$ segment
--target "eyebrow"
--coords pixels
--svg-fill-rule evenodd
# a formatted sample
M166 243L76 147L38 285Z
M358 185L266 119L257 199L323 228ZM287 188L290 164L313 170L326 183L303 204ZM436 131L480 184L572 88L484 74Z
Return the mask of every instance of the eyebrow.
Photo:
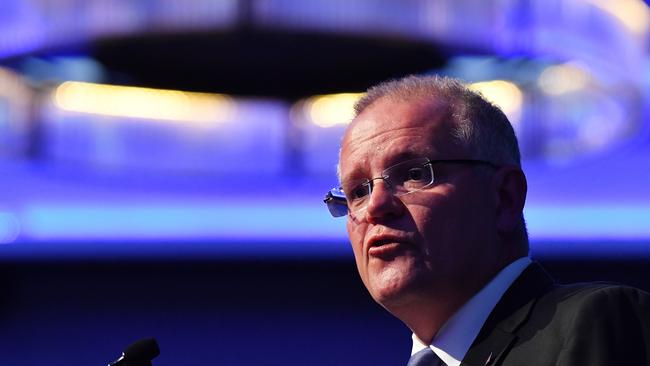
M383 168L385 169L388 167L392 166L401 162L413 159L428 157L427 154L422 154L422 153L411 150L407 150L401 152L394 155L388 160L387 166Z
M428 157L427 154L423 154L419 152L412 150L404 150L390 157L385 165L382 169L382 171L394 165L408 160L426 157ZM352 173L345 179L341 178L339 183L343 185L346 183L361 181L363 180L373 178L362 173L358 173L364 169L356 169L352 171Z
M369 178L369 177L365 176L361 173L359 173L360 171L359 169L355 169L349 176L347 176L344 180L342 176L338 183L342 186L343 186L347 184L351 184L353 182L359 182Z

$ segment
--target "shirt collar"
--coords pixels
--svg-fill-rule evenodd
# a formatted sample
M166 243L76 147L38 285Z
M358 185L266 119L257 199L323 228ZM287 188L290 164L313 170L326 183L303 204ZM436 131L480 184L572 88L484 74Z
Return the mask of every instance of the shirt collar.
M427 347L431 348L447 366L459 366L467 351L478 334L485 321L507 289L531 262L530 257L522 257L505 267L485 286L458 310L443 326L438 332L430 345L425 345L414 333L412 336L413 342L412 355Z

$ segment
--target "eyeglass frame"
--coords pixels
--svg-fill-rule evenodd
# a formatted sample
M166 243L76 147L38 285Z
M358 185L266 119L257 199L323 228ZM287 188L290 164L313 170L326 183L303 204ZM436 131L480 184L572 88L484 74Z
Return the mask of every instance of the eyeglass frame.
M501 166L486 160L474 159L438 159L432 160L428 158L414 158L393 165L383 170L381 176L367 179L361 184L367 184L369 188L368 196L372 195L373 181L380 179L385 181L387 177L384 172L398 165L411 161L423 159L428 160L422 165L429 165L432 174L432 181L428 184L421 188L398 195L399 196L420 191L432 185L435 181L435 175L433 171L433 164L457 164L486 165L497 169ZM345 193L341 186L330 189L327 193L323 201L327 206L330 213L333 217L342 217L350 214L348 203ZM354 212L358 212L364 209L364 207Z

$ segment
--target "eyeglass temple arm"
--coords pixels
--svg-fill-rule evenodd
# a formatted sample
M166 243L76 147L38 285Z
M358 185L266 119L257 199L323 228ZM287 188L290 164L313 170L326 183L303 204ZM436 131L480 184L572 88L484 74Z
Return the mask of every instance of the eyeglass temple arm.
M337 203L347 205L347 201L345 197L336 195L334 194L330 191L331 192L328 192L323 201L323 202L328 204L331 203Z

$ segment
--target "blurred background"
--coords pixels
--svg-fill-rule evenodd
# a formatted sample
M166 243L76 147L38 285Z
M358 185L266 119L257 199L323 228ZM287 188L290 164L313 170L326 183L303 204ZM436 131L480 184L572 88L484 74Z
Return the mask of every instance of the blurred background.
M104 365L118 357L125 346L140 337L156 336L162 352L153 365L277 365L406 364L410 350L410 332L371 300L357 276L345 231L345 219L331 219L321 199L334 184L339 142L359 94L375 82L415 73L461 77L504 110L518 134L530 187L526 212L533 258L541 261L560 282L609 279L650 290L650 189L649 55L650 7L642 0L434 0L309 0L1 0L0 5L0 329L0 351L5 365Z

